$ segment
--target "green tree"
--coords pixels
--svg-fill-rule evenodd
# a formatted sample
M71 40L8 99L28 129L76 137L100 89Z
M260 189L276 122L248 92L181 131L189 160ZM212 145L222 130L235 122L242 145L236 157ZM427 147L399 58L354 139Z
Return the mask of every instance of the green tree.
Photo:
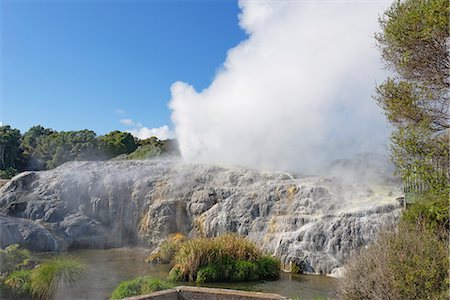
M47 158L46 165L47 168L54 168L68 161L81 160L94 160L98 159L100 155L96 133L90 130L82 130L78 131L73 131L53 133L45 137L40 144L38 149L42 156Z
M122 154L128 154L133 152L138 147L136 140L130 133L118 131L117 130L109 133L103 136L99 137L100 148L102 153L108 158L112 158Z
M378 87L376 99L385 112L388 119L395 128L391 138L392 144L392 158L404 180L420 179L428 188L442 191L448 189L449 144L449 117L448 113L449 105L449 77L450 63L447 42L449 38L449 2L445 0L406 0L395 2L380 19L381 31L376 37L383 58L388 68L395 72L395 76L388 79Z
M54 129L45 128L41 125L37 125L32 127L23 135L21 143L21 147L23 151L23 156L24 160L23 164L22 169L37 170L41 170L45 169L45 161L44 159L37 150L41 140L51 134L55 133Z
M18 157L21 154L20 149L20 143L21 135L19 130L11 128L8 124L4 126L0 126L0 170L4 170L10 168L15 168Z

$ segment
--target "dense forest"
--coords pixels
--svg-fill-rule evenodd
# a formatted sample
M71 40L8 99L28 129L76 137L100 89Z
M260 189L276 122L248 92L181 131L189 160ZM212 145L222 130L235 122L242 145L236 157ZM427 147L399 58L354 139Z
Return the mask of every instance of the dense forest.
M45 170L54 168L68 161L85 160L134 159L144 159L156 156L178 154L175 140L160 140L155 137L142 140L135 138L129 132L113 131L99 137L93 130L65 131L56 131L39 125L31 127L28 131L23 134L17 129L7 126L0 126L0 178L8 179L20 172L28 170Z

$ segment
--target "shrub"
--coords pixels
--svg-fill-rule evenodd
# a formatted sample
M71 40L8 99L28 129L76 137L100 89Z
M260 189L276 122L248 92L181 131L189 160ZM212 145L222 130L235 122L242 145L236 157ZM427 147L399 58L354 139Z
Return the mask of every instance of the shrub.
M162 280L148 276L142 276L131 280L121 282L116 288L113 292L110 299L120 299L128 297L146 294L153 292L171 288L172 285Z
M68 285L75 284L83 275L85 271L85 265L77 258L70 256L58 256L40 265L32 271L30 279L31 279L30 289L32 294L38 298L45 299L49 299L56 293L58 289Z
M430 191L417 195L417 201L412 204L405 212L402 217L407 223L413 224L422 223L429 229L434 230L449 229L449 220L448 211L449 207L448 190L444 189L441 191Z
M448 246L447 242L436 238L436 233L423 225L412 225L402 220L397 230L381 232L376 241L366 249L362 250L357 256L350 260L346 267L339 291L341 299L448 299L448 259L447 252Z
M26 294L30 292L30 277L32 270L22 269L21 270L17 270L9 274L3 282L5 286L9 287L11 289L15 292L19 294Z
M20 248L18 244L10 245L4 249L0 249L0 274L7 273L12 271L18 268L22 265L26 265L30 257L30 253L27 249Z

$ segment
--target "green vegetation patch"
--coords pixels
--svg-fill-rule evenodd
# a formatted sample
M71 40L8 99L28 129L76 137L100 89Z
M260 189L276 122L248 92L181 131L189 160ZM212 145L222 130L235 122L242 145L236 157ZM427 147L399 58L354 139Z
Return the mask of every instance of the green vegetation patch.
M199 283L208 282L231 281L248 281L262 279L277 279L279 276L280 263L277 259L263 254L261 250L257 248L255 244L244 238L233 234L229 234L214 238L199 238L186 241L181 244L175 254L172 261L173 267L169 274L169 279L173 281L195 281Z
M41 299L50 299L57 292L58 288L62 288L67 285L71 285L80 280L85 273L86 265L76 258L71 256L59 256L41 264L37 268L32 271L30 278L31 279L30 288L32 295Z
M357 256L350 259L346 267L344 277L341 281L340 294L340 299L448 299L448 269L449 259L447 255L448 244L437 238L436 233L425 226L409 223L402 221L396 230L387 230L381 233L378 239L369 247L361 251Z
M153 292L172 288L173 286L169 283L163 280L162 280L148 276L143 276L130 280L121 282L113 292L110 299L120 299L128 297L146 294Z

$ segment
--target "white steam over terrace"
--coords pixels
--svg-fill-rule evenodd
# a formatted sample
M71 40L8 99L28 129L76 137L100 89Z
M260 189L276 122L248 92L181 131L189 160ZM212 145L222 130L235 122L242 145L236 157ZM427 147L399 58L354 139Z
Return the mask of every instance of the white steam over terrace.
M237 164L255 167L304 170L313 170L339 158L366 151L384 151L387 143L388 129L381 111L372 98L376 81L382 81L384 74L373 36L378 29L377 18L387 6L388 2L327 1L240 1L240 25L249 35L248 39L229 51L225 62L209 87L200 92L187 83L177 82L172 85L172 98L170 103L176 136L184 159L191 162Z

